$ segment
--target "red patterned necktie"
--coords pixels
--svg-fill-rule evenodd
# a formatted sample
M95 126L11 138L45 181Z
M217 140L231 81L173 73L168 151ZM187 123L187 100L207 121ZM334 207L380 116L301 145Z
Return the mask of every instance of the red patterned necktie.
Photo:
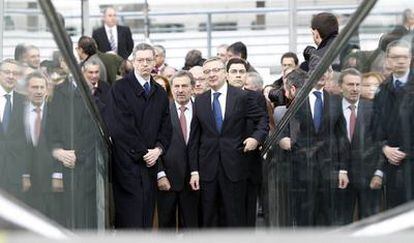
M180 118L179 116L180 124L181 128L184 139L187 144L187 124L185 114L185 110L186 112L187 107L183 106L180 106Z
M353 136L355 128L356 122L356 118L355 107L356 109L355 105L350 105L349 107L351 111L349 123L349 140L352 141Z

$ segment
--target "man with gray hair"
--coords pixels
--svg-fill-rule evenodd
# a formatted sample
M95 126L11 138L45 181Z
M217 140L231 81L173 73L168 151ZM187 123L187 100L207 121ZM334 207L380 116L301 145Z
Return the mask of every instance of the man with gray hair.
M150 74L154 67L155 50L151 45L141 43L136 46L133 53L133 61L134 71L128 74L113 85L108 98L107 113L107 126L114 142L113 163L113 186L115 206L115 227L133 229L148 228L152 227L153 215L155 206L157 161L168 149L170 142L172 130L170 116L168 95L162 87L154 81Z
M248 72L247 75L244 87L246 89L254 91L261 92L263 88L263 80L261 76L256 72Z
M167 66L167 65L165 62L166 52L165 48L161 45L154 45L155 55L155 65L153 70L152 71L153 74L163 75L162 74Z

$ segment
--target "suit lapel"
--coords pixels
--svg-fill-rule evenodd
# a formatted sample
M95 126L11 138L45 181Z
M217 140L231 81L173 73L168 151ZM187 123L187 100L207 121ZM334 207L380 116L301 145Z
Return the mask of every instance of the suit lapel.
M134 72L131 72L128 77L128 78L130 82L129 82L133 90L135 91L134 94L138 97L144 96L145 98L145 93L144 89L139 82L135 76Z
M208 116L206 118L207 122L208 121L207 125L211 126L211 128L217 133L215 134L219 134L217 130L213 112L212 108L211 91L211 90L208 91L203 94L204 95L199 96L200 100L200 102L202 109L206 112L202 112L202 115Z
M225 116L225 117L223 121L222 132L222 134L225 128L226 128L226 124L228 123L229 118L235 110L236 107L235 106L237 97L235 97L234 89L229 84L228 87L226 99Z

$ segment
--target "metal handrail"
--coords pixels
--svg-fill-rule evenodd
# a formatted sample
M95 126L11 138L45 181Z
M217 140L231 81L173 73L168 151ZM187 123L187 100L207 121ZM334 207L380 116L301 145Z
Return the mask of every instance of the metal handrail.
M262 157L271 149L272 145L276 143L279 137L291 119L296 113L307 98L311 90L329 67L345 46L354 33L365 18L370 12L377 2L377 0L364 0L352 16L347 24L329 47L320 61L317 68L310 75L309 79L300 90L285 114L277 125L275 130L264 143L262 151Z

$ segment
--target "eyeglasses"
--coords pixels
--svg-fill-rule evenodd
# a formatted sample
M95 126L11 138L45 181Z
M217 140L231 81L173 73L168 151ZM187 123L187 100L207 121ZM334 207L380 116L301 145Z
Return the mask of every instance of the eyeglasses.
M145 63L150 63L154 61L154 59L148 58L144 59L144 58L140 59L136 59L136 60L138 63L142 63L147 62Z
M213 68L211 69L207 69L203 70L203 73L206 75L210 74L211 72L213 73L217 73L223 69L225 68Z
M20 71L16 71L4 70L0 70L2 73L8 76L8 75L13 74L13 76L19 76L23 73Z
M395 60L400 59L406 60L411 58L410 57L406 55L389 55L388 57L391 59Z
M238 74L236 73L242 74L246 74L246 70L244 69L236 70L238 69L230 69L229 72L231 74Z

